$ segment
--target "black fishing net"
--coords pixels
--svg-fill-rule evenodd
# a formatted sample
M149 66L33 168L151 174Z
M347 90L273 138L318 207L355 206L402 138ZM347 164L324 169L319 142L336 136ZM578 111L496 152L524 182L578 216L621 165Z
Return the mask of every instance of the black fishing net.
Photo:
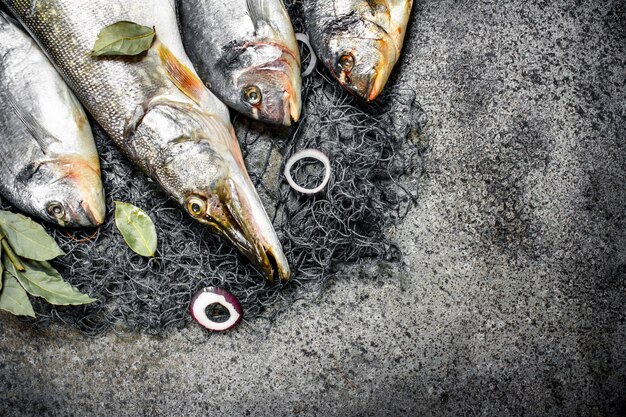
M234 122L251 176L273 221L294 273L293 279L288 284L271 284L225 241L191 219L142 173L121 156L98 126L93 125L101 158L108 208L107 223L95 232L83 231L71 232L46 226L68 255L52 262L67 280L100 301L83 307L55 307L33 298L37 319L28 321L36 326L45 326L52 322L64 323L89 335L97 335L110 331L140 331L159 335L172 328L183 328L190 322L189 303L195 293L208 285L226 288L241 301L247 320L270 319L304 294L316 291L336 276L340 265L370 259L386 262L400 262L401 252L389 239L388 232L417 202L416 179L422 170L421 155L425 147L424 133L425 117L412 91L391 85L375 104L359 103L319 69L304 80L304 108L302 121L291 129L270 127L240 116L235 117ZM316 196L301 196L289 187L282 172L286 160L296 152L308 148L319 149L330 156L333 174L326 191ZM159 247L156 258L142 258L129 250L114 225L114 200L128 202L143 208L152 218L158 231ZM303 186L317 186L323 174L323 166L304 161L293 167L293 177ZM297 31L305 33L299 2L287 1ZM6 202L0 201L0 208L12 209Z

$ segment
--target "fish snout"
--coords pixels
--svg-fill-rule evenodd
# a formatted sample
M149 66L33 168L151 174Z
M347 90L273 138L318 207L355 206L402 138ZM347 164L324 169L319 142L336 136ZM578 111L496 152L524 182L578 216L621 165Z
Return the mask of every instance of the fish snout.
M374 101L380 94L384 88L386 83L386 80L381 72L374 68L370 74L367 88L365 94L363 98L369 102Z
M206 223L212 225L215 230L226 238L247 257L256 268L265 275L272 283L277 275L281 281L287 281L291 275L290 267L274 229L251 182L247 176L237 176L222 180L213 191L209 200L205 216ZM192 212L194 207L189 208Z
M295 94L286 91L283 96L283 125L288 126L299 121L301 114L301 101L299 92Z
M89 224L83 225L86 227L96 227L100 226L104 223L105 217L105 208L104 197L102 192L97 193L101 196L95 195L93 199L87 200L83 200L81 204L82 209Z

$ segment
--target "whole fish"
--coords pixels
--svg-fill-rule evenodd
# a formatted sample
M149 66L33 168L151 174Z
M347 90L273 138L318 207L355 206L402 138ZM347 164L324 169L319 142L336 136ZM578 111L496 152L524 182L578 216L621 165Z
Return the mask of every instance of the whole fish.
M18 17L49 55L87 108L121 150L148 175L158 182L192 217L228 239L256 265L271 280L276 273L283 281L289 278L290 270L280 243L248 175L226 106L202 84L184 51L178 28L174 0L145 0L141 1L109 0L38 0L32 6L30 0L2 0ZM157 28L157 39L145 54L134 58L93 58L90 53L100 31L107 26L123 20Z
M185 47L201 78L214 93L229 106L244 114L266 122L287 125L299 119L301 111L301 65L299 51L292 24L282 0L178 0L179 16Z
M412 0L306 0L304 4L305 17L311 42L317 54L337 80L349 91L367 101L373 101L384 88L395 65L399 59L412 6Z
M3 105L0 114L0 193L22 211L58 225L68 227L92 227L102 224L105 216L105 203L100 171L100 164L89 122L79 102L48 59L35 43L15 22L0 11L0 101Z

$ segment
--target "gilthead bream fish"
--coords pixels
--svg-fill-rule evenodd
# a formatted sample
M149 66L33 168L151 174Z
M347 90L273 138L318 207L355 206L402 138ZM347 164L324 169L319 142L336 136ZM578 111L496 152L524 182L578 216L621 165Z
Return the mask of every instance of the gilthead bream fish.
M94 227L102 224L105 216L105 203L100 171L100 162L89 123L81 105L47 58L31 38L15 22L0 11L0 97L3 106L0 112L0 193L19 209L31 215L64 227Z
M287 125L299 119L301 111L301 65L299 51L292 24L282 0L178 0L179 14L185 47L201 78L213 93L231 107L244 114L266 122Z
M400 55L412 6L412 0L306 0L304 4L305 16L310 39L319 59L323 61L335 78L349 91L367 101L372 101L382 92Z
M2 0L18 17L49 55L85 106L123 152L147 174L155 180L194 218L228 239L242 252L271 280L276 273L283 281L289 278L290 270L280 243L248 175L226 106L202 84L184 51L178 28L174 0L125 1L121 0L37 0L33 6L29 0ZM99 33L105 27L122 20L156 28L157 39L146 53L138 57L106 58L93 58L90 54Z

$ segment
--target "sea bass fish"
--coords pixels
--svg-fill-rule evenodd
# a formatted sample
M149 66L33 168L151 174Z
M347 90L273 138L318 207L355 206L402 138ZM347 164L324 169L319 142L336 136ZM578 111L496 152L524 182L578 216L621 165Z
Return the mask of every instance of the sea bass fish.
M282 0L178 0L181 29L185 47L201 78L214 93L229 106L246 115L265 122L287 125L299 119L301 111L301 65L299 51L292 24Z
M305 16L311 42L317 54L340 84L357 96L367 101L372 101L382 92L400 55L412 6L412 0L308 0L304 2Z
M162 186L174 200L181 204L192 217L228 239L242 252L271 280L277 274L283 281L289 278L290 270L280 243L248 175L226 106L202 84L184 51L178 28L174 0L127 1L121 0L37 0L33 6L30 0L2 0L18 17L49 55L83 103L125 155ZM139 57L93 58L90 53L101 29L122 20L156 28L157 39L148 51Z
M48 59L31 38L15 22L0 11L0 101L2 107L0 114L0 193L20 210L49 222L66 227L94 227L102 224L105 216L105 203L100 171L100 163L89 122L79 102Z

